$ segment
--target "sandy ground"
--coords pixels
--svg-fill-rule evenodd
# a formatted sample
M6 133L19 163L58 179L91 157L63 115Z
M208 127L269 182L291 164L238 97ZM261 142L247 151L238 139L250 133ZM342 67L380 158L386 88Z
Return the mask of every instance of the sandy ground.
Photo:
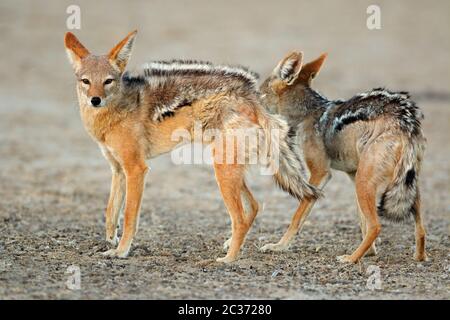
M230 231L229 219L217 188L211 167L196 165L175 166L168 155L149 161L152 169L147 180L139 231L129 258L125 260L109 260L99 254L105 250L103 214L109 190L110 170L97 148L84 131L77 110L73 74L63 50L67 1L0 1L0 264L0 299L150 298L239 299L259 298L306 299L320 298L333 299L450 299L450 228L449 173L450 67L448 54L450 47L450 3L446 1L380 1L382 12L382 30L370 31L365 27L367 1L266 2L252 1L226 1L212 5L209 1L145 2L81 2L82 29L76 32L89 49L102 54L129 31L137 27L140 31L130 65L136 66L150 59L193 58L244 64L266 76L287 50L298 48L305 51L306 58L313 58L324 50L330 53L329 59L315 85L332 98L344 97L375 86L385 86L397 90L410 90L423 108L426 117L424 128L428 143L422 177L423 210L428 231L429 262L420 263L413 261L414 233L413 224L396 225L384 223L378 244L379 256L366 258L357 265L340 265L334 258L357 247L360 237L352 184L345 175L336 172L326 189L326 198L319 201L301 233L287 252L263 254L257 249L266 243L276 241L283 233L297 204L294 200L274 187L270 179L253 174L250 180L251 188L264 207L248 236L240 260L230 265L217 264L215 258L224 254L221 248ZM81 290L66 289L67 267L77 265L81 272ZM380 268L381 290L369 290L367 270L371 264Z

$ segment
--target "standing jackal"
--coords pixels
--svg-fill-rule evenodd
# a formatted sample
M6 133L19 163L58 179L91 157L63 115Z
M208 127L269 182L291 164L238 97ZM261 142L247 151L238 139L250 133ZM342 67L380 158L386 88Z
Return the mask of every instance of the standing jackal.
M377 89L357 95L348 100L330 101L311 88L312 79L317 75L326 57L325 53L314 61L303 65L303 53L292 52L283 59L274 70L273 74L260 86L262 103L268 110L286 116L291 128L295 128L290 134L299 140L310 175L309 182L313 185L323 188L331 177L330 168L346 172L355 183L357 202L363 241L353 254L337 257L340 262L356 262L367 253L376 254L374 242L380 231L379 215L394 221L402 221L412 216L415 220L416 230L416 260L426 260L425 243L425 232L421 217L418 179L425 141L421 128L422 113L406 92L393 92L383 89ZM295 214L287 231L278 243L265 245L262 250L283 250L287 248L294 235L300 230L315 201L314 199L304 199Z
M264 147L268 150L267 155L272 159L277 151L274 146L279 147L279 164L274 173L275 180L284 189L299 199L309 199L318 197L318 190L308 184L301 174L305 168L300 158L288 146L288 127L286 122L265 112L258 102L255 74L242 67L216 66L209 63L186 61L152 62L135 75L125 71L137 31L131 33L106 55L97 56L91 54L71 32L65 35L65 46L77 78L77 90L81 116L86 129L93 139L98 143L112 170L111 192L106 212L106 239L115 246L118 241L118 247L104 253L108 256L126 257L137 229L141 200L144 187L144 178L148 169L145 160L170 151L179 146L179 142L171 138L174 130L192 131L195 123L200 123L203 129L213 128L221 131L225 137L231 129L260 129L264 134ZM228 262L235 260L246 235L258 211L258 205L245 183L244 176L246 165L236 161L226 162L214 156L214 167L217 181L232 222L232 238L225 244L230 247L226 256L217 261ZM207 142L212 145L214 155L218 149L223 154L231 152L236 156L236 145L232 142L213 139ZM124 201L124 223L122 236L119 243L117 237L118 218ZM279 130L280 141L271 141L271 129ZM244 211L242 199L249 204L249 212Z

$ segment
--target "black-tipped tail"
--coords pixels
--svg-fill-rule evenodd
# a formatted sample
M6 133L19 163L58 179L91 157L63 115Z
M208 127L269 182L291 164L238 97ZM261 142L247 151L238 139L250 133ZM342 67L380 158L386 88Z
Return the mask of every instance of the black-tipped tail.
M396 222L401 222L409 218L414 215L414 204L418 196L418 176L420 169L420 164L424 148L423 139L413 138L407 141L403 150L402 157L399 162L396 169L395 177L392 182L388 185L381 197L378 206L378 214L387 219Z

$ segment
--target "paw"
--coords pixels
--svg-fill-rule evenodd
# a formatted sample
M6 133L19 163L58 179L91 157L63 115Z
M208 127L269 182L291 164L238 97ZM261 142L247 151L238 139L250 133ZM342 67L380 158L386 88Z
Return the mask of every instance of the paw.
M115 236L109 237L107 235L106 240L109 244L110 244L115 247L117 246L119 242L119 237L118 239L117 235L113 235Z
M341 263L349 263L353 264L357 262L356 260L351 257L351 255L342 255L337 257L337 261L339 261Z
M423 254L416 254L415 256L415 260L419 262L424 262L429 261L429 259L426 253L421 253Z
M107 227L106 230L106 241L115 247L117 246L119 242L118 233L118 227L113 228L109 227Z
M260 248L260 251L265 252L271 251L275 252L284 251L288 249L288 246L283 244L275 243L269 243L271 244L267 244Z
M231 257L227 255L227 256L221 258L217 258L216 261L220 263L227 263L225 264L233 262L236 260L236 257Z
M126 251L115 249L111 249L104 252L101 254L105 257L120 258L126 258L128 255L128 250Z
M230 238L224 242L223 246L223 250L227 251L229 248L231 244L232 238Z

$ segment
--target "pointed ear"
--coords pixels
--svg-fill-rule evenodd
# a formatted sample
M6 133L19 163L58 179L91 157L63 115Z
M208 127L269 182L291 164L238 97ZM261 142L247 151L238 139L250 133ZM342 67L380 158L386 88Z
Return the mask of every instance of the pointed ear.
M274 70L274 73L277 77L288 85L292 85L297 78L302 68L303 60L303 52L294 52L290 53L282 59Z
M328 55L327 53L323 53L321 56L314 60L304 65L300 74L300 78L302 82L310 84L312 80L316 77Z
M64 40L66 50L69 60L75 69L77 69L82 59L90 54L89 52L81 43L76 37L75 35L70 32L66 32Z
M130 58L133 45L137 33L137 29L126 36L126 37L111 50L108 57L112 65L117 66L122 73L125 69L129 59Z

